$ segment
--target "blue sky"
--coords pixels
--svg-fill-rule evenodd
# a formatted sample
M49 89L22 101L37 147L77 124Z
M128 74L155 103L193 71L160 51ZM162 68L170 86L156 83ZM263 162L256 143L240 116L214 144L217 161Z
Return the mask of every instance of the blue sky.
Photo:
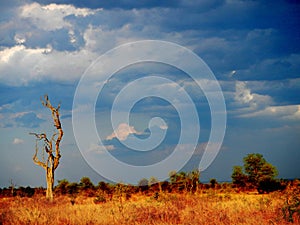
M118 1L47 1L17 1L0 2L0 186L9 186L11 178L17 185L41 186L45 184L44 171L32 162L35 142L28 132L53 132L50 114L40 103L40 97L47 93L54 105L61 103L62 122L65 133L61 146L62 154L61 163L56 172L56 179L66 179L77 182L82 176L89 176L95 183L104 179L87 164L77 146L72 127L72 105L76 88L83 73L96 58L114 47L130 42L144 40L161 40L175 43L191 50L201 57L213 72L222 89L227 109L227 127L223 143L219 153L211 165L201 173L201 180L205 181L214 178L218 180L230 180L233 165L242 165L242 158L249 153L260 153L279 169L279 177L286 178L300 177L300 153L299 149L300 123L300 4L296 1L263 1L215 0L191 1L187 0L169 1ZM172 80L182 86L195 102L201 126L201 132L195 154L183 169L189 170L197 167L203 151L208 141L211 117L207 101L203 93L185 73L173 67L157 63L143 63L130 66L116 73L106 85L96 104L96 121L99 134L103 139L103 143L112 155L125 162L135 165L147 165L163 159L169 155L176 144L180 135L180 120L175 108L167 101L156 97L146 98L137 103L131 112L130 125L119 122L121 139L128 140L132 137L147 138L150 134L148 124L152 117L161 117L165 122L158 121L150 132L155 135L166 130L164 141L155 149L145 153L132 151L124 146L113 134L109 111L115 98L125 85L133 81L153 74ZM140 95L148 89L147 85L133 90L132 95ZM90 150L101 151L100 143L90 143ZM185 143L181 147L184 155L190 143ZM144 174L136 173L136 180L142 179ZM191 134L194 130L191 125L186 132Z

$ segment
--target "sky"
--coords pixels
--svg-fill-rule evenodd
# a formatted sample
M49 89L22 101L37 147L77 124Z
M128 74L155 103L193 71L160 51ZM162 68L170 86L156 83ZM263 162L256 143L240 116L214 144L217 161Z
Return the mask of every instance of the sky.
M102 180L110 181L108 173L119 174L115 181L126 182L129 173L131 182L137 182L144 177L149 178L152 171L144 173L142 167L162 162L178 150L176 165L166 163L162 169L154 168L152 175L162 179L168 176L167 170L182 168L185 172L198 168L201 158L214 153L205 150L209 146L218 150L211 163L201 172L200 180L204 182L214 178L220 181L230 181L233 165L242 165L243 157L250 153L260 153L279 170L279 178L300 178L300 97L300 3L293 0L260 1L242 0L216 0L132 1L124 0L118 1L38 0L0 1L0 187L9 186L12 182L18 186L45 186L45 171L32 162L35 146L35 139L29 132L46 132L50 137L54 131L50 112L41 105L40 98L47 93L54 107L61 102L61 120L65 134L61 143L61 160L55 175L56 180L66 179L77 182L84 176L88 176L96 184ZM163 50L165 46L176 46L202 59L199 71L192 68L192 63L183 56L177 59L172 52ZM117 70L108 80L104 79L109 68L133 60L135 51L143 52L145 58L154 56L160 58L160 62L147 61L135 62ZM224 138L210 139L214 117L218 122L226 113L226 127ZM227 111L211 113L215 95L222 94ZM134 167L127 170L109 163L104 159L111 156ZM96 72L92 85L79 88L84 75ZM201 85L182 69L181 65L188 65L197 72ZM92 114L100 140L92 140L93 130L89 125ZM209 67L216 80L203 78ZM153 48L152 42L144 40L162 41L162 48ZM111 114L113 106L117 105L115 117L111 123ZM94 114L89 110L94 100ZM173 65L164 62L175 58ZM130 114L128 121L124 116L126 111ZM120 44L125 50L125 56L121 51ZM76 105L78 92L80 105ZM85 141L82 148L79 139ZM101 91L99 96L92 91ZM94 93L96 100L90 99ZM218 86L222 92L215 91ZM184 158L186 163L180 164ZM137 149L131 149L135 144Z

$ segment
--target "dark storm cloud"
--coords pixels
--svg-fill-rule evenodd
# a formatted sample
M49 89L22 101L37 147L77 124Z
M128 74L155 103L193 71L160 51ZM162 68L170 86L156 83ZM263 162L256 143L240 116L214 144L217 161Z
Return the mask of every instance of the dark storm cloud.
M96 57L120 44L136 40L153 39L175 42L192 50L202 58L212 70L222 85L227 106L228 123L224 146L205 178L229 179L232 166L240 162L245 154L257 151L266 154L283 173L285 177L296 176L295 168L299 166L298 149L299 124L300 54L300 1L247 1L237 0L227 1L217 0L194 1L186 0L164 1L118 1L40 0L36 1L27 1L1 1L0 9L0 118L1 136L16 135L25 140L28 135L25 129L38 127L49 112L40 104L40 97L47 93L55 106L61 102L61 117L66 128L65 137L71 145L64 145L66 156L74 154L75 142L72 131L71 117L72 103L77 84L84 71ZM106 121L98 129L104 138L112 132L111 124L107 125L111 118L108 112L114 99L127 83L151 74L156 74L172 80L185 89L193 99L200 117L201 135L199 142L204 143L208 142L211 116L205 96L190 79L181 76L181 71L153 64L149 65L141 64L131 69L125 68L113 76L103 89L104 95L98 98L96 115L97 119ZM167 137L159 148L144 155L127 149L115 138L105 141L111 153L129 163L144 165L166 158L173 150L181 131L178 113L169 103L157 98L147 98L138 102L131 111L131 125L144 132L127 136L145 138L149 136L148 123L152 117L158 116L164 119L168 126ZM63 163L67 168L66 172L60 172L61 176L79 180L80 176L92 174L77 150L79 165L74 171L74 164L72 160ZM14 157L9 149L17 147L1 141L1 148L7 151L6 155ZM187 168L194 169L199 162L199 158L193 158ZM148 88L144 86L134 89L137 96ZM2 159L2 168L7 169L6 162ZM57 5L45 6L52 3L73 5ZM21 13L24 8L28 11L26 15ZM14 140L10 137L2 140Z
M175 8L182 7L191 9L206 10L217 7L225 2L222 0L196 0L198 1L182 0L165 1L155 0L143 0L139 1L123 0L100 1L88 0L84 1L76 0L53 0L55 1L47 0L38 0L37 2L44 4L54 3L61 4L72 4L78 7L98 8L111 9L134 9L153 8L157 7L164 8L164 7L171 8Z

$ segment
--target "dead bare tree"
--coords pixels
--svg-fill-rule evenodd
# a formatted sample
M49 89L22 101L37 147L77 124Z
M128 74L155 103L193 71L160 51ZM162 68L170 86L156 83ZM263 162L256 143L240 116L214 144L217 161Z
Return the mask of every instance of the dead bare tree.
M56 108L52 106L47 95L45 95L43 100L42 98L41 101L43 106L51 110L53 122L56 130L49 140L45 133L29 133L36 136L36 140L35 153L33 157L33 160L35 164L40 166L45 169L46 173L47 190L46 191L46 198L52 201L53 199L54 174L54 173L59 164L60 156L61 158L60 149L60 143L63 136L63 132L60 120L60 113L59 115L60 103ZM42 159L38 159L39 148L38 144L39 140L43 142L43 146L41 150L42 155ZM45 153L48 154L45 159Z

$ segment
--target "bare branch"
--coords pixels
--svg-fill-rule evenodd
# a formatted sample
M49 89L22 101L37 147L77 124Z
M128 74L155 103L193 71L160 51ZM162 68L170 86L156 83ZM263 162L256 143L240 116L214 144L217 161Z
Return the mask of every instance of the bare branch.
M44 138L46 135L44 133L40 134L34 133L32 132L28 134L36 136L36 138L40 140Z
M38 143L37 145L38 141L39 140L36 140L35 153L33 157L33 160L36 165L38 165L42 167L46 170L47 166L45 162L41 162L38 158L37 156L38 152Z
M50 142L51 140L51 142L55 140L55 135L56 137L57 133L54 133L52 136Z

